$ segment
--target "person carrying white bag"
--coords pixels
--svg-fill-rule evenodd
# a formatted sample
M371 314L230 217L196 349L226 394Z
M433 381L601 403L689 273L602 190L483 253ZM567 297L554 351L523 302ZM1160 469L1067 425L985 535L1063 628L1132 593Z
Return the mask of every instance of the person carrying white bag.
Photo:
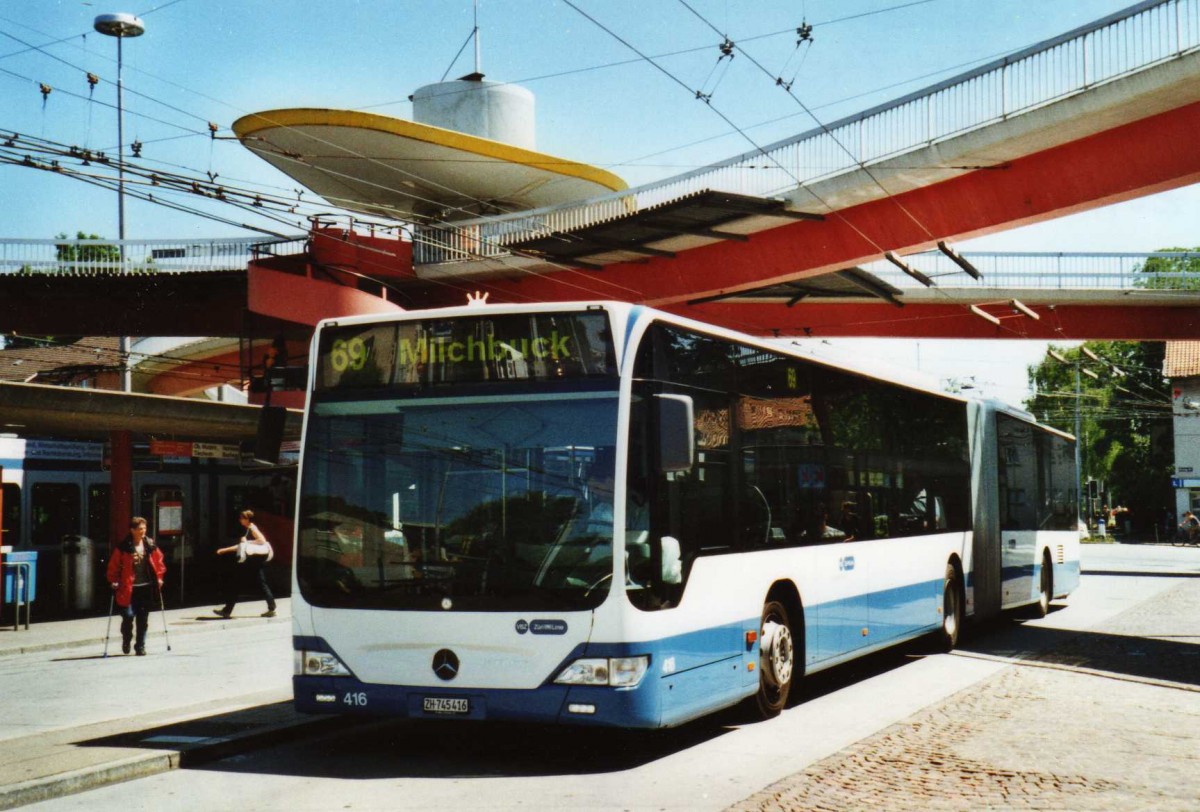
M253 521L254 513L250 510L243 510L239 515L239 521L245 530L244 535L237 544L216 550L217 555L237 554L239 577L227 578L226 604L212 611L219 616L226 618L231 616L239 595L240 582L245 578L254 582L262 593L267 603L267 611L262 613L262 617L276 617L276 603L265 574L265 564L272 560L274 555L272 546Z

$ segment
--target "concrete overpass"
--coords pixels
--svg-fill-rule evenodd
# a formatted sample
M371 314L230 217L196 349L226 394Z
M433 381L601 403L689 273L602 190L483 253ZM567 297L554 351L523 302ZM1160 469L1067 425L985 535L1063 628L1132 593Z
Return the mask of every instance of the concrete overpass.
M490 290L492 300L558 300L597 296L634 300L733 325L785 323L787 312L767 319L759 301L751 318L736 315L748 302L730 295L795 282L880 260L888 252L904 254L1191 184L1200 179L1200 156L1193 133L1200 132L1200 1L1151 0L903 98L685 175L577 204L417 228L413 276L428 283ZM435 299L459 295L430 289ZM895 322L898 336L912 334Z
M1194 338L1200 331L1200 252L1115 253L1009 252L930 252L904 256L761 288L689 301L687 306L704 309L709 317L756 333L786 337L866 336L924 338L1000 338L1054 340L1103 339L1172 340Z
M305 239L249 252L240 266L211 268L207 280L169 271L172 247L156 265L63 272L61 258L0 257L0 266L20 273L0 274L0 329L15 332L125 334L133 323L142 335L300 336L320 317L460 303L468 290L487 290L493 302L613 298L665 307L693 317L765 333L835 335L1178 338L1195 336L1194 301L1189 291L1152 301L1143 295L1056 291L1040 286L1036 294L1016 285L954 287L939 282L929 291L905 290L893 301L878 295L880 278L869 269L889 252L904 257L959 240L1186 185L1200 179L1200 154L1193 134L1200 131L1200 0L1146 0L1131 8L892 102L675 178L569 205L412 228L412 238L358 231L350 224L318 224ZM835 286L856 275L876 278L873 297L799 295L810 288ZM1014 322L1002 308L1012 298L1046 309L1047 318ZM973 304L1002 321L997 326L970 308Z

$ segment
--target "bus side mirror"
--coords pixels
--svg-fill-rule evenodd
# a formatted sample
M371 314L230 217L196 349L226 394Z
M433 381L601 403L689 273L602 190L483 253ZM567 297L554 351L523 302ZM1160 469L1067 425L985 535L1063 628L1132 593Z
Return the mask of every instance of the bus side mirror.
M695 449L693 424L693 402L691 396L671 394L656 394L658 438L658 470L663 473L690 471L694 467L695 457Z

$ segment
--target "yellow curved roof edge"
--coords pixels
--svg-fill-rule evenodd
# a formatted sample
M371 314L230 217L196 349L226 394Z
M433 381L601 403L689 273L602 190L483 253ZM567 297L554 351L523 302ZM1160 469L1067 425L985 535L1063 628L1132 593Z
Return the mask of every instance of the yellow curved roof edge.
M456 149L492 159L525 165L591 182L614 191L628 189L627 183L617 175L595 167L464 133L402 119L357 111L314 108L289 108L249 114L238 119L231 126L240 141L258 132L279 127L330 126L373 130Z

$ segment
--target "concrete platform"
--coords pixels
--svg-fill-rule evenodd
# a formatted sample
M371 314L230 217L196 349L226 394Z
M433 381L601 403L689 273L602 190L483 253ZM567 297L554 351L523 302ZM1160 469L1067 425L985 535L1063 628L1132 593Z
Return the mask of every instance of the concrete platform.
M118 618L113 618L107 658L104 654L105 617L31 624L29 629L0 628L0 752L0 809L6 809L217 759L290 738L301 729L333 728L345 722L339 718L300 716L291 707L290 681L274 660L285 660L291 633L290 600L283 599L275 618L261 618L262 602L241 603L229 621L214 616L210 607L174 609L151 615L146 658L121 654ZM253 666L259 654L272 659L272 669L260 671ZM245 682L225 675L246 672ZM144 694L153 695L154 701L138 699Z

